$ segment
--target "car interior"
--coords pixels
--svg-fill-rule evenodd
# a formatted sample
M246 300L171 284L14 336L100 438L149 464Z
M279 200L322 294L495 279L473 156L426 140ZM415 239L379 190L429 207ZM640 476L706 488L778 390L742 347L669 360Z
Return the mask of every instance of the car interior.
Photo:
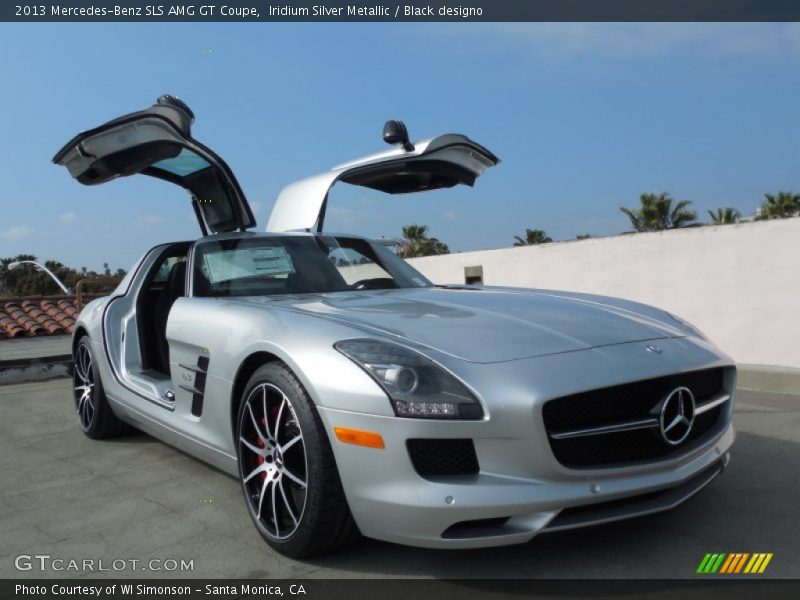
M263 247L280 247L286 251L287 259L293 266L284 272L260 273L244 273L231 277L207 277L203 270L206 257L240 252L247 253L251 242L242 240L227 240L220 242L208 242L200 245L196 254L195 283L194 295L215 297L314 293L344 291L359 289L389 289L398 287L395 281L382 267L380 259L368 243L360 239L337 238L337 243L329 249L318 239L301 237L297 239L284 238L280 245L267 245ZM352 281L345 276L346 269L357 265L372 266L370 277Z
M142 358L142 371L156 371L164 375L170 375L169 360L169 353L166 335L166 326L169 313L175 301L186 294L186 258L191 242L181 242L170 246L164 250L145 280L137 300L136 308Z
M335 261L345 261L345 251L352 252L364 262L381 264L370 245L362 240L344 238L339 241L344 245L328 256L324 253L292 253L296 268L293 272L275 276L252 276L212 282L197 264L194 269L194 296L209 297L313 293L323 291L343 291L357 289L388 289L397 287L396 282L376 265L377 272L371 278L347 282ZM142 372L158 379L170 375L169 350L166 333L168 317L176 299L186 295L187 255L193 242L174 243L163 250L146 276L136 301L136 309ZM201 245L198 258L213 248L220 250L236 242L229 241L223 244L212 242Z

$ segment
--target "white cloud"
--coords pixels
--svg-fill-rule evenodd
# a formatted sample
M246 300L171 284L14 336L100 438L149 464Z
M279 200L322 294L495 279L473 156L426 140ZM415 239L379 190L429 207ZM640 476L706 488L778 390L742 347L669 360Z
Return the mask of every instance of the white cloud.
M260 213L261 213L264 207L263 206L260 202L256 201L252 201L248 204L250 204L253 214L257 218Z
M162 222L163 218L159 215L150 213L137 217L136 222L137 225L154 225Z
M75 221L77 217L76 213L69 211L71 212L66 212L59 215L59 221L63 223L70 223Z
M451 210L447 210L442 213L442 215L446 220L451 221L456 220L459 216L459 214L455 211Z
M14 241L22 239L31 235L37 230L26 226L16 226L8 229L0 233L0 239L7 241Z
M493 45L504 42L529 49L533 57L554 61L564 61L583 58L613 60L623 60L683 55L698 59L768 59L787 60L800 55L800 24L794 23L488 23L438 29L438 36L458 36L464 40L480 38Z

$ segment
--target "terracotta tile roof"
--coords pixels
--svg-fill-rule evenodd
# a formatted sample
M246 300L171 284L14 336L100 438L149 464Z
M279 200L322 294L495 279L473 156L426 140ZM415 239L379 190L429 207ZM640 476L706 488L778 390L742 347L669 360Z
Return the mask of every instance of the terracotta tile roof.
M28 336L40 336L64 334L71 334L79 312L75 305L75 298L61 297L0 298L0 339Z

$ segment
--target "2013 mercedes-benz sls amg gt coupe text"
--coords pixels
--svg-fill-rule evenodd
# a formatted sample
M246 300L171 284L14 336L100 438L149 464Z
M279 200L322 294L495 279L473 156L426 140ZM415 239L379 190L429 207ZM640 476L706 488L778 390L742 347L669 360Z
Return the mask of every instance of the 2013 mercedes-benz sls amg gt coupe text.
M695 494L724 469L734 437L732 422L736 366L692 326L661 310L625 300L557 291L433 284L383 244L356 236L322 233L329 190L337 181L397 195L473 183L498 157L465 136L448 134L412 144L402 122L388 121L383 136L392 148L292 184L279 193L265 233L251 232L255 218L230 168L214 152L191 137L192 111L179 99L165 95L154 105L75 136L53 158L81 183L93 185L138 172L186 188L203 235L198 240L163 244L146 252L111 295L92 301L82 311L74 332L74 399L80 427L91 438L111 436L132 425L239 478L252 522L271 547L293 557L328 552L359 535L417 546L461 548L523 543L535 535L667 510Z

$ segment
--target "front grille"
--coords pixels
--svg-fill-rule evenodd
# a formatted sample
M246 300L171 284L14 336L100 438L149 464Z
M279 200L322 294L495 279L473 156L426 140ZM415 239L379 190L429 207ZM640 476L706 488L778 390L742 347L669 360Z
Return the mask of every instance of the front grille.
M718 432L723 422L722 415L727 413L727 404L723 404L696 416L691 432L685 441L677 446L671 446L661 439L658 429L642 429L555 440L552 435L557 433L611 425L655 416L654 410L664 397L677 387L684 386L692 391L698 406L724 391L724 368L715 368L636 382L577 394L548 401L543 406L544 423L554 455L561 465L573 468L608 467L668 458L685 452Z
M407 446L412 463L417 473L423 477L440 476L473 475L479 472L479 464L472 439L408 439Z

